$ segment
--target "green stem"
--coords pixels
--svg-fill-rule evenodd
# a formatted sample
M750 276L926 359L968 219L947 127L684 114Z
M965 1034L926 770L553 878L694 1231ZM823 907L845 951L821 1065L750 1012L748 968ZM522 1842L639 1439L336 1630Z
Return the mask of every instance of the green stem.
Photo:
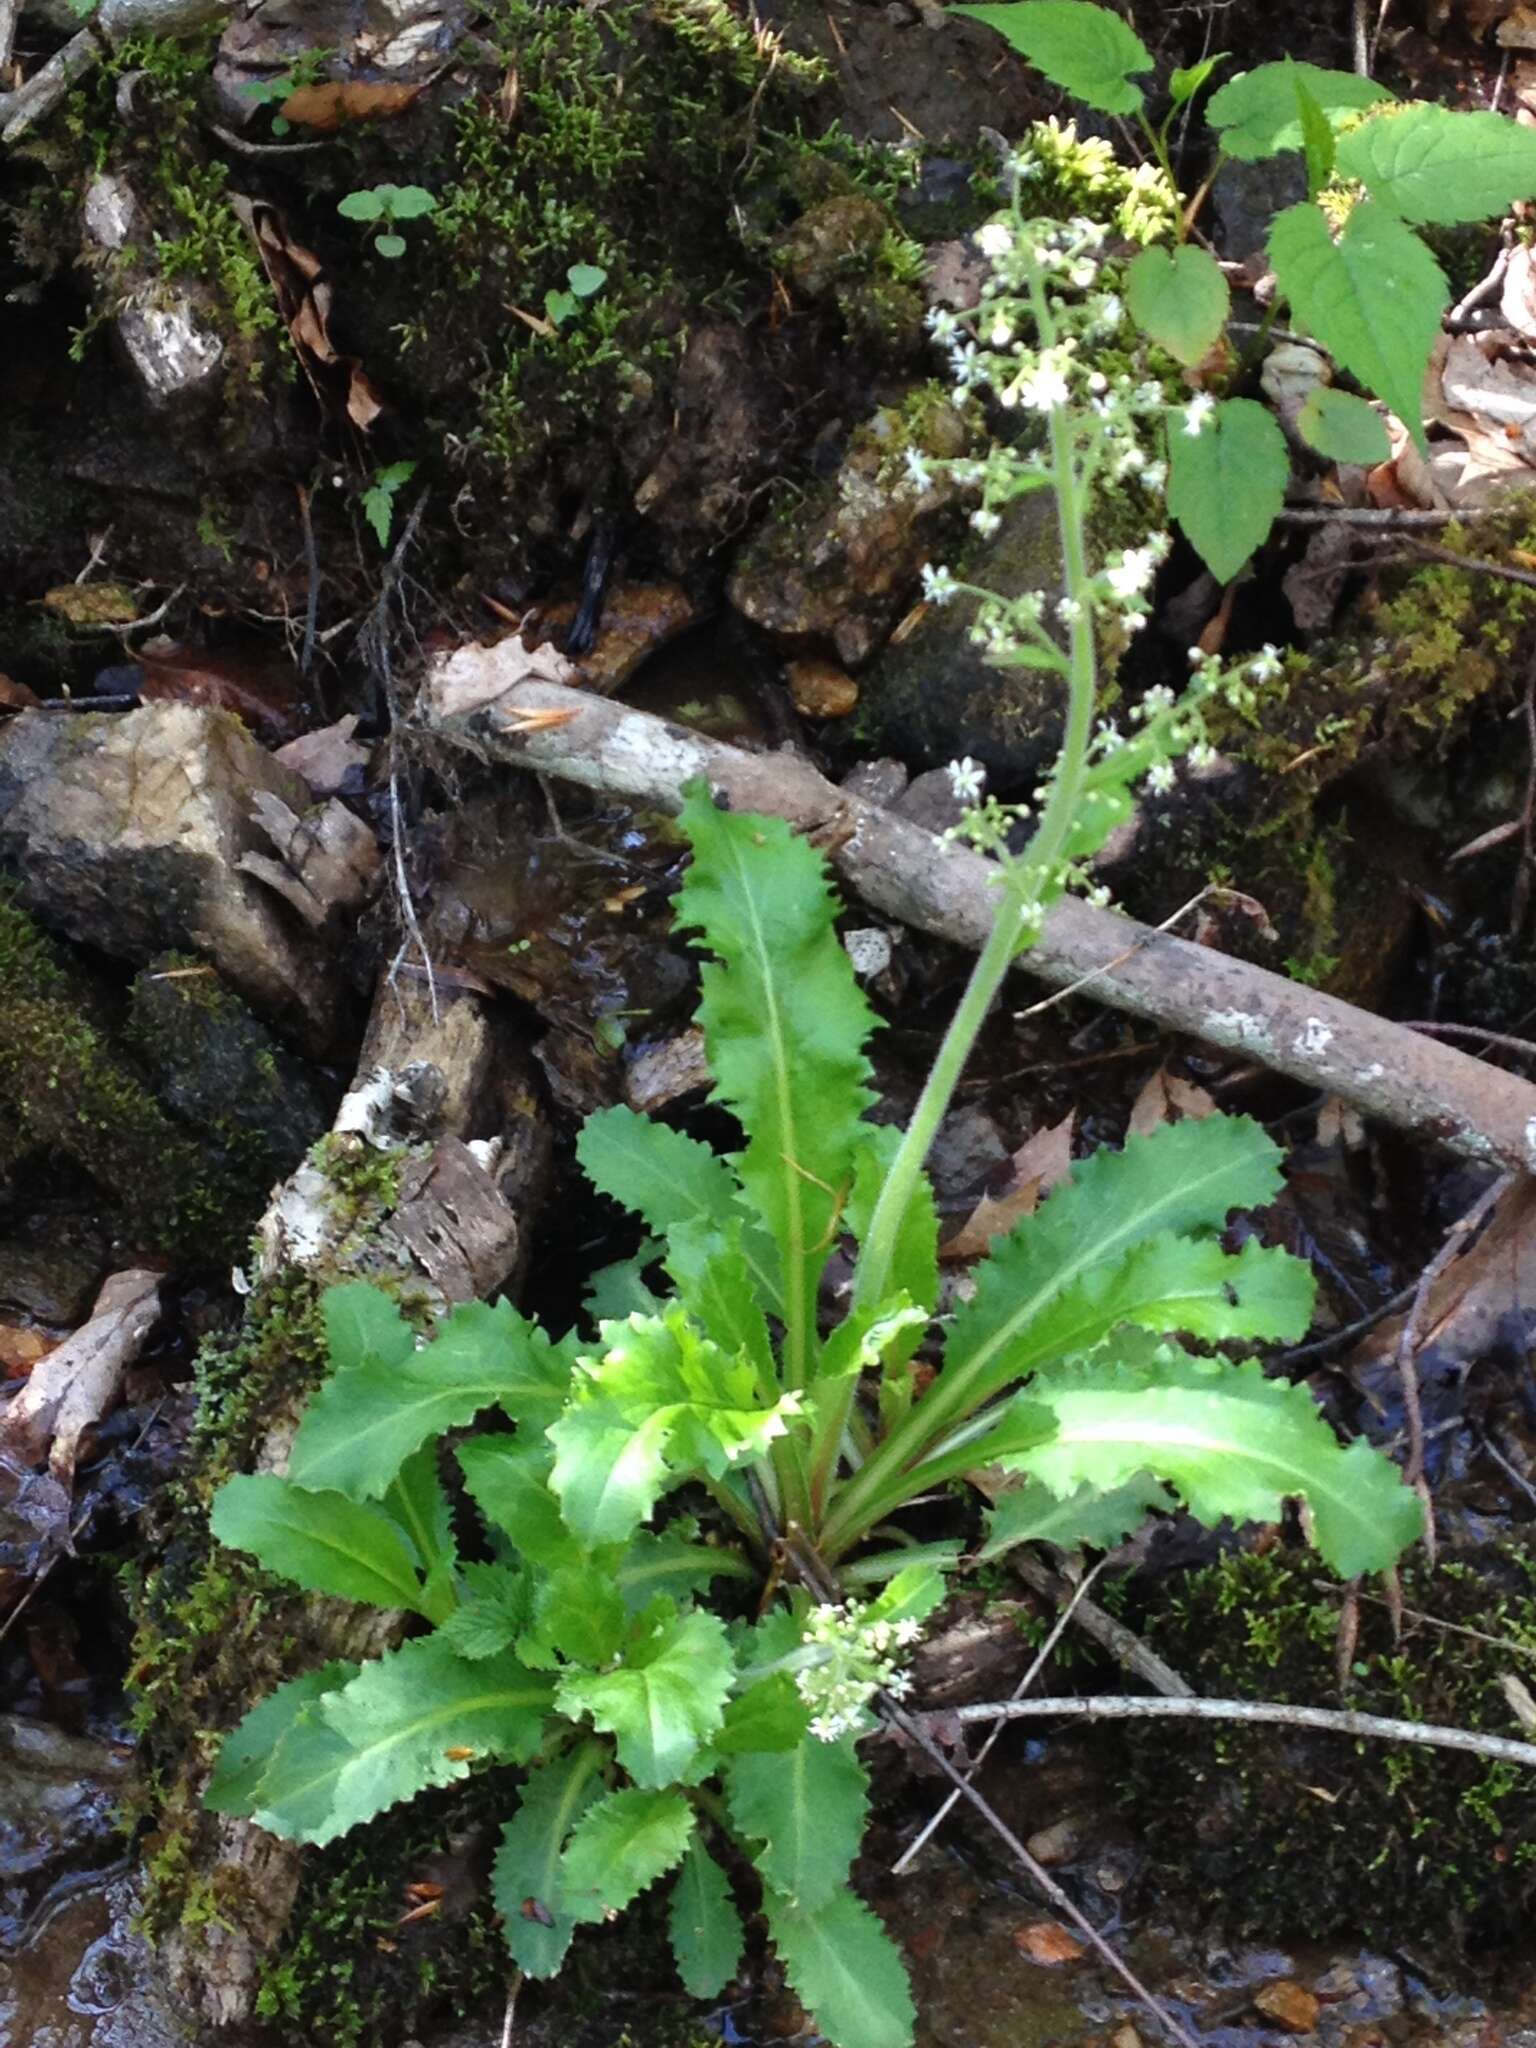
M1097 672L1085 525L1085 480L1075 429L1068 411L1059 407L1050 413L1049 433L1065 591L1077 606L1070 622L1067 723L1055 776L1042 817L1025 853L1002 869L1003 900L880 1193L856 1267L853 1292L854 1307L878 1304L889 1290L899 1232L918 1177L988 1010L1020 946L1021 916L1057 889L1057 877L1083 797L1096 699ZM823 1532L823 1549L838 1555L893 1506L893 1482L952 1424L967 1390L946 1391L942 1372L919 1403L839 1492ZM1043 277L1035 266L1026 282L1041 348L1053 346L1056 332Z

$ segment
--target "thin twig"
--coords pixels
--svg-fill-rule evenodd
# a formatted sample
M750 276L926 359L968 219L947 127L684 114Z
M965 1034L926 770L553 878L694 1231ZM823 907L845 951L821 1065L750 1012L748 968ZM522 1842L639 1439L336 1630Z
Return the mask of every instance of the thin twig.
M1060 1608L1052 1628L1017 1684L1011 1697L1018 1698L1026 1694L1038 1676L1106 1560L1101 1558L1074 1588L1070 1600ZM891 1875L901 1875L926 1845L962 1797L960 1789L951 1789L942 1803L891 1867ZM999 1722L991 1729L979 1751L970 1760L963 1774L967 1784L977 1777L1003 1731L1004 1724Z
M307 580L307 592L304 634L300 657L300 672L307 678L310 672L315 651L320 577L318 557L313 526L309 490L302 484L295 484L302 529Z
M1288 1368L1296 1363L1322 1359L1345 1347L1356 1338L1362 1336L1386 1318L1407 1306L1413 1299L1418 1283L1410 1283L1387 1300L1353 1321L1320 1338L1278 1354L1276 1362Z
M1529 587L1536 587L1536 571L1522 569L1483 558L1463 555L1433 543L1415 538L1410 534L1405 537L1405 544L1413 553L1422 558Z
M1300 1727L1351 1737L1446 1749L1536 1767L1536 1745L1490 1734L1356 1712L1234 1699L1176 1698L1154 1695L1110 1695L1095 1697L1030 1698L940 1710L930 1718L942 1724L980 1725L996 1720L1071 1718L1090 1720L1186 1719Z
M982 1795L961 1774L917 1718L888 1698L880 1700L882 1718L916 1744L972 1805L1054 1908L1072 1922L1106 1963L1183 2048L1198 2048L1191 2035L1150 1991L1069 1896L1033 1856ZM1032 1701L1005 1702L1005 1709L1030 1709Z
M1441 528L1457 522L1469 522L1491 515L1485 508L1470 507L1454 510L1294 506L1283 509L1277 516L1278 523L1301 526L1341 525L1388 531ZM1457 563L1465 559L1457 555Z
M1481 1438L1482 1449L1503 1471L1508 1477L1525 1495L1528 1500L1536 1505L1536 1486L1512 1464L1485 1432ZM1535 1650L1526 1654L1536 1654Z
M514 1974L510 1982L505 2008L500 2048L511 2048L515 2018L516 2004L524 1973L519 1969Z
M1536 1645L1524 1644L1511 1639L1498 1637L1462 1624L1453 1623L1420 1610L1405 1607L1379 1595L1369 1593L1358 1587L1351 1589L1360 1600L1385 1608L1399 1621L1408 1621L1446 1633L1462 1635L1512 1655L1536 1659ZM1338 1597L1342 1589L1333 1581L1313 1580L1314 1590L1324 1597Z
M1195 1689L1170 1665L1147 1646L1127 1625L1111 1615L1092 1599L1082 1598L1076 1604L1075 1620L1078 1627L1125 1670L1157 1691L1171 1697L1191 1697ZM1013 1569L1030 1587L1048 1598L1060 1600L1063 1587L1054 1572L1027 1551L1013 1553L1010 1560Z
M1448 323L1463 321L1476 309L1499 294L1511 257L1513 247L1506 243L1500 249L1489 272L1473 286L1445 317Z
M1438 1251L1420 1276L1396 1346L1395 1361L1402 1388L1408 1436L1408 1452L1403 1478L1419 1492L1426 1509L1426 1545L1432 1560L1436 1546L1433 1508L1423 1477L1424 1437L1417 1371L1417 1352L1420 1339L1420 1327L1431 1290L1459 1251L1466 1246L1471 1235L1518 1178L1511 1172L1499 1176L1449 1229Z
M1404 1028L1430 1036L1468 1037L1492 1048L1528 1056L1536 1056L1536 1042L1474 1025L1426 1020L1413 1020L1405 1023Z
M1103 965L1084 974L1075 981L1024 1009L1012 1013L1013 1021L1018 1022L1037 1016L1090 987L1100 978L1123 966L1149 943L1155 934L1167 933L1211 894L1213 885L1208 883L1194 896L1167 917L1163 922L1140 933L1126 949Z

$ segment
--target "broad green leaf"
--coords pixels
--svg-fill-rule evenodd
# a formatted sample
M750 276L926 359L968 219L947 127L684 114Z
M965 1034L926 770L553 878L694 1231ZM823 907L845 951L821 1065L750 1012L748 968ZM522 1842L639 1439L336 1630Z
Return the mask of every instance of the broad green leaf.
M861 1118L872 1101L864 1044L876 1021L835 932L836 907L823 858L780 819L717 811L703 782L691 783L681 820L693 846L693 859L677 898L679 930L697 930L716 960L702 969L699 1011L718 1098L737 1115L748 1138L734 1164L753 1211L765 1224L779 1252L784 1384L793 1389L807 1384L816 1353L818 1285L850 1192L855 1153L868 1131Z
M394 232L384 232L376 237L373 245L375 253L390 260L397 260L405 255L408 245L404 237Z
M824 1444L835 1465L862 1373L877 1369L881 1370L881 1416L886 1425L909 1404L913 1378L904 1367L932 1321L931 1312L898 1296L889 1301L851 1309L827 1340L809 1403L816 1441Z
M651 1288L646 1275L660 1258L665 1247L660 1239L647 1238L634 1256L603 1266L589 1276L583 1295L583 1309L594 1324L609 1320L621 1320L633 1313L656 1314L662 1312L666 1302Z
M337 1661L287 1681L254 1708L226 1736L204 1795L204 1806L216 1813L245 1816L254 1810L261 1780L270 1758L302 1712L355 1677L359 1668L354 1662Z
M1290 302L1294 318L1364 385L1384 399L1423 448L1421 383L1450 293L1445 279L1431 251L1403 222L1377 202L1367 201L1353 209L1336 243L1323 212L1308 203L1286 209L1273 221L1268 250L1280 290Z
M763 1898L770 1933L795 1993L814 2016L818 2029L839 2048L907 2048L913 2037L915 2013L906 1972L898 1950L876 1916L851 1890L841 1889L816 1908L785 1897L768 1887Z
M1315 1280L1306 1263L1277 1248L1268 1248L1251 1238L1237 1255L1226 1254L1218 1244L1165 1233L1131 1248L1122 1259L1086 1271L1034 1326L1013 1358L1019 1371L1092 1349L1110 1330L1127 1323L1162 1334L1181 1333L1207 1339L1267 1339L1296 1342L1307 1333L1315 1301Z
M618 1651L625 1634L627 1614L620 1590L593 1560L583 1558L582 1562L536 1573L532 1625L518 1649L526 1662L553 1669L555 1655L581 1665L605 1665Z
M413 1640L362 1668L352 1682L301 1712L262 1777L255 1818L269 1832L321 1844L427 1788L453 1783L482 1758L525 1763L537 1750L554 1690L548 1680L530 1673L509 1654L472 1662L461 1658L438 1633Z
M1303 439L1321 454L1337 462L1373 466L1390 458L1390 440L1385 424L1376 409L1361 398L1325 385L1318 385L1309 393L1296 420L1297 428Z
M459 1655L471 1660L487 1658L507 1650L529 1623L532 1595L527 1573L503 1564L472 1562L461 1569L465 1598L441 1623L439 1633Z
M1283 433L1267 409L1252 399L1225 398L1200 422L1194 406L1173 409L1168 420L1169 509L1215 577L1229 583L1268 535L1283 505L1291 465ZM1309 209L1321 223L1322 214Z
M699 1222L718 1227L739 1213L739 1188L726 1164L704 1144L623 1105L599 1110L587 1118L575 1144L578 1161L595 1187L641 1217L650 1230L664 1237L680 1224Z
M1132 318L1156 342L1188 367L1200 363L1223 332L1230 306L1230 292L1225 278L1209 252L1189 242L1170 250L1155 246L1142 249L1126 271L1126 302Z
M663 1788L685 1774L699 1748L719 1729L736 1672L723 1621L699 1609L681 1614L663 1598L637 1624L615 1669L599 1673L572 1673L561 1682L556 1700L561 1711L574 1719L589 1716L596 1728L615 1735L619 1760L638 1786Z
M931 1312L939 1299L938 1222L931 1186L925 1174L916 1177L893 1247L889 1285L892 1294L904 1294L912 1303ZM859 1148L846 1219L855 1241L862 1246L884 1181L903 1135L899 1128L888 1125L873 1127ZM905 1406L911 1395L911 1375L903 1370L921 1342L922 1331L911 1327L889 1350L881 1398L883 1417Z
M751 1363L762 1389L777 1389L777 1368L764 1306L775 1305L763 1275L771 1265L771 1248L759 1245L759 1261L754 1265L744 1248L744 1232L740 1220L732 1219L725 1224L681 1223L670 1232L665 1267L690 1315L709 1338L729 1356L742 1355Z
M389 191L389 208L392 218L401 220L419 217L435 210L437 202L434 195L420 186L408 185L380 189Z
M808 1739L809 1712L788 1673L779 1671L753 1682L729 1702L722 1726L712 1740L712 1747L720 1756L746 1752L784 1752L797 1749Z
M1337 140L1333 126L1326 111L1313 96L1294 64L1289 64L1296 99L1308 187L1308 197L1315 201L1329 183L1336 159Z
M572 292L579 298L590 297L601 289L607 278L607 271L596 265L579 263L568 267L567 278Z
M225 1483L214 1498L210 1522L212 1532L226 1547L254 1554L268 1569L302 1588L382 1608L422 1611L423 1587L400 1529L383 1510L356 1502L340 1493L309 1491L273 1473L235 1476Z
M679 1597L704 1592L715 1578L727 1575L757 1581L757 1572L743 1555L700 1540L697 1521L681 1516L659 1531L638 1530L613 1572L613 1582L631 1616L640 1613L659 1592Z
M1097 1270L1117 1268L1130 1249L1166 1233L1219 1230L1233 1209L1265 1203L1278 1191L1280 1153L1257 1124L1245 1118L1210 1117L1162 1127L1143 1137L1132 1137L1120 1153L1102 1150L1074 1164L1072 1181L1054 1191L993 1250L975 1271L975 1296L956 1313L946 1345L945 1365L913 1415L932 1443L945 1422L965 1416L1018 1375L1010 1360L1032 1354L1031 1332Z
M868 1622L924 1621L942 1605L947 1595L945 1575L930 1564L912 1564L891 1576L880 1593L868 1606L865 1617Z
M1043 1376L1029 1388L1029 1398L1056 1416L1057 1432L1044 1443L1001 1463L1029 1472L1061 1495L1087 1484L1113 1489L1148 1470L1174 1487L1196 1518L1211 1526L1228 1517L1239 1523L1277 1521L1287 1497L1305 1499L1317 1548L1342 1577L1389 1568L1421 1532L1421 1503L1388 1459L1361 1441L1342 1447L1305 1386L1267 1378L1260 1363L1196 1358L1176 1346L1127 1330L1099 1356Z
M852 1735L828 1743L808 1734L793 1751L782 1753L742 1753L729 1757L723 1769L729 1812L737 1830L762 1844L754 1859L766 1882L805 1908L820 1907L842 1890L865 1829L868 1777L857 1756Z
M1354 111L1393 98L1388 90L1351 72L1326 70L1309 64L1284 61L1260 66L1229 81L1214 94L1204 110L1207 121L1218 132L1223 153L1249 162L1286 150L1300 150L1303 145L1297 90L1299 83L1335 126Z
M446 1319L432 1342L406 1359L387 1362L376 1353L328 1378L310 1401L292 1448L290 1474L298 1483L314 1489L333 1488L358 1500L384 1494L406 1459L431 1437L469 1422L486 1407L499 1406L513 1419L543 1425L558 1413L568 1384L568 1361L543 1332L504 1302L463 1304Z
M1513 202L1536 197L1536 133L1496 113L1454 110L1435 103L1419 103L1364 123L1338 139L1338 171L1365 184L1373 198L1406 221L1422 225L1481 221L1502 216Z
M350 219L367 222L381 218L385 210L385 204L381 189L360 189L345 195L338 203L338 212Z
M800 1407L800 1395L764 1399L756 1369L747 1359L731 1359L693 1325L682 1307L674 1305L661 1317L637 1317L601 1328L601 1355L579 1360L566 1413L547 1433L556 1453L551 1483L559 1497L566 1525L588 1545L627 1541L667 1487L695 1473L719 1481L737 1462L761 1457Z
M438 1474L438 1446L432 1442L406 1460L383 1497L382 1506L406 1534L425 1577L423 1610L434 1622L441 1622L454 1605L453 1578L458 1559L453 1529L452 1509Z
M1192 66L1175 69L1170 75L1168 88L1172 107L1176 109L1189 103L1205 85L1218 66L1225 62L1230 53L1222 52L1205 57Z
M986 1514L987 1538L975 1556L978 1563L993 1559L1024 1542L1048 1542L1064 1548L1112 1548L1140 1527L1151 1509L1171 1510L1175 1504L1161 1485L1143 1473L1108 1491L1087 1483L1061 1498L1039 1480L1028 1480L999 1495L992 1510Z
M669 1937L683 1986L694 1999L714 1998L735 1975L744 1943L744 1932L725 1872L696 1838L684 1858L673 1887L669 1907Z
M695 1830L695 1814L687 1799L679 1791L632 1788L609 1794L589 1808L578 1823L561 1860L559 1882L561 1899L577 1921L595 1922L624 1909L646 1888L680 1861Z
M552 1568L581 1561L585 1552L561 1519L559 1502L548 1483L554 1456L547 1442L515 1435L481 1435L460 1444L455 1452L470 1495L492 1526L503 1532L526 1559L540 1566Z
M570 1832L602 1789L600 1773L605 1753L602 1745L591 1740L529 1773L517 1814L503 1829L492 1875L493 1898L503 1921L503 1936L515 1962L532 1977L556 1975L568 1949L576 1922L561 1904L560 1862Z
M1130 82L1133 75L1152 70L1155 61L1143 43L1119 15L1088 0L1007 0L1007 4L958 5L948 11L989 25L1069 96L1101 111L1114 114L1134 114L1143 104L1143 90Z
M349 1282L326 1289L321 1305L331 1371L343 1372L366 1366L392 1367L403 1364L416 1350L418 1338L391 1298L366 1282Z

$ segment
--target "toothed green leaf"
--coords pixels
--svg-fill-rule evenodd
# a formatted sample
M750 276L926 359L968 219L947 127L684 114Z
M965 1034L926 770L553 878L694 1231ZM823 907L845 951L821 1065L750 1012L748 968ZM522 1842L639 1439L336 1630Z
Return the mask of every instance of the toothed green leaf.
M1196 433L1189 426L1197 416L1193 406L1172 409L1168 424L1169 510L1218 581L1230 582L1266 538L1283 506L1291 464L1283 433L1266 408L1250 398L1221 399Z
M1200 363L1222 333L1230 307L1230 290L1213 256L1193 243L1170 249L1147 247L1134 258L1126 272L1126 303L1132 317L1145 333L1188 367Z
M1133 75L1152 70L1154 61L1144 44L1120 16L1088 0L1009 0L1009 4L956 5L948 11L995 28L1007 42L1071 97L1110 114L1133 114L1143 105L1143 90L1131 82Z
M834 929L837 908L823 858L780 819L718 812L702 783L695 783L680 815L695 855L678 896L678 928L697 931L716 960L702 969L699 1011L717 1098L738 1115L748 1140L734 1164L753 1213L761 1218L777 1248L785 1382L791 1389L806 1384L815 1362L817 1288L849 1194L856 1151L867 1133L861 1117L872 1101L865 1044L875 1020Z
M423 1585L400 1529L383 1510L353 1501L337 1491L309 1491L275 1474L238 1475L226 1482L215 1497L209 1522L213 1535L228 1547L254 1554L268 1569L304 1589L383 1608L423 1611Z
M358 1664L339 1660L305 1673L282 1685L245 1715L226 1737L204 1795L204 1805L211 1811L228 1815L248 1816L254 1809L261 1780L271 1756L300 1715L327 1694L339 1690L358 1674Z
M1336 160L1341 175L1364 183L1373 197L1408 222L1423 225L1482 221L1502 216L1513 202L1536 196L1536 136L1514 120L1491 112L1455 110L1426 101L1372 119L1339 137Z
M906 1972L898 1951L876 1916L850 1890L841 1890L814 1908L765 1887L764 1906L771 1936L795 1993L813 2015L817 2028L840 2048L907 2048L913 2037L915 2013Z
M1087 1483L1106 1491L1149 1471L1174 1488L1197 1519L1211 1526L1228 1517L1239 1523L1276 1521L1289 1497L1305 1499L1317 1548L1343 1578L1388 1568L1420 1534L1421 1503L1388 1459L1361 1441L1342 1447L1305 1386L1267 1378L1260 1363L1196 1358L1171 1343L1127 1330L1110 1342L1103 1355L1042 1374L1028 1389L1028 1400L1055 1416L1056 1431L1046 1442L999 1460L1006 1468L1027 1471L1062 1496Z
M289 1472L296 1482L313 1489L331 1488L360 1500L383 1495L407 1458L432 1436L467 1423L487 1407L498 1406L513 1419L543 1425L557 1414L569 1377L568 1357L543 1332L503 1301L496 1304L468 1303L452 1311L431 1343L405 1357L388 1358L371 1349L326 1380L309 1403L292 1448Z
M477 1436L459 1445L456 1454L468 1492L492 1526L502 1531L529 1562L549 1568L582 1562L585 1551L561 1518L559 1502L548 1484L554 1456L547 1442L535 1437L526 1439L520 1435Z
M694 1810L681 1792L632 1788L607 1795L582 1815L560 1863L560 1896L577 1921L597 1921L622 1909L681 1860L695 1829Z
M1218 132L1224 153L1249 162L1287 150L1300 150L1304 143L1296 88L1299 83L1335 126L1358 110L1392 98L1390 91L1351 72L1326 70L1309 64L1285 61L1261 65L1225 83L1207 102L1204 118Z
M744 1943L744 1931L726 1874L696 1839L684 1859L672 1889L669 1910L669 1935L680 1978L692 1998L713 1999L735 1975Z
M537 1750L553 1691L550 1681L531 1674L509 1654L478 1661L463 1660L438 1633L415 1640L365 1666L348 1685L304 1709L278 1747L260 1782L255 1818L271 1832L314 1844L327 1842L422 1790L458 1781L482 1757L524 1763Z
M470 1660L484 1659L509 1649L529 1622L532 1596L528 1573L503 1564L472 1562L462 1568L464 1599L442 1622L439 1632L458 1654Z
M532 1977L555 1976L569 1947L576 1921L562 1904L561 1858L571 1831L602 1790L600 1773L605 1754L602 1744L587 1740L554 1762L535 1768L527 1777L517 1815L504 1827L493 1868L493 1897L502 1919L504 1940L515 1962Z
M1271 226L1268 251L1280 290L1289 301L1294 319L1370 390L1386 401L1422 449L1425 445L1420 387L1450 294L1443 272L1425 243L1380 201L1366 201L1353 209L1336 241L1322 210L1308 202L1282 211Z
M867 1814L867 1773L857 1757L852 1735L828 1743L808 1734L792 1752L761 1753L744 1752L728 1757L723 1771L731 1820L740 1833L763 1844L753 1859L767 1883L806 1908L821 1907L842 1889L863 1833Z
M1144 1472L1109 1490L1087 1483L1062 1497L1038 1480L1028 1480L999 1495L994 1508L986 1514L987 1539L976 1554L978 1563L988 1561L1025 1542L1048 1542L1067 1549L1086 1545L1110 1550L1141 1526L1152 1508L1170 1510L1176 1505L1164 1488Z
M556 1698L561 1711L576 1719L588 1716L599 1730L615 1735L620 1762L640 1787L663 1787L686 1774L699 1748L720 1728L735 1672L724 1623L701 1610L681 1614L664 1597L653 1604L624 1644L617 1667L600 1673L580 1672L563 1679Z

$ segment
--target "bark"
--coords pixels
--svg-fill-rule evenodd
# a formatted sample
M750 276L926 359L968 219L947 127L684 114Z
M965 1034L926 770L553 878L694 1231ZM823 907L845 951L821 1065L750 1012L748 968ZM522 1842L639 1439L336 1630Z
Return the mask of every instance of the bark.
M312 1157L278 1190L258 1231L257 1284L299 1267L333 1281L359 1277L404 1280L448 1306L516 1287L527 1255L523 1221L542 1202L550 1153L546 1134L526 1106L536 1099L525 1051L491 1004L472 992L440 990L435 1010L425 981L402 980L378 991L354 1085L337 1113L331 1143L360 1159L370 1152L404 1153L399 1202L374 1228L356 1231L355 1211ZM303 1849L240 1820L205 1816L195 1835L193 1880L221 1900L221 1920L175 1930L164 1946L169 1981L199 2027L228 2028L249 2020L262 1970L283 1935L298 1890ZM401 1640L405 1619L330 1600L310 1600L303 1607L304 1665L374 1656ZM273 1416L256 1464L260 1470L284 1471L298 1418L296 1410ZM175 1804L184 1811L200 1801L201 1783L182 1786ZM256 1701L229 1701L233 1717ZM281 1611L272 1619L275 1630L292 1624Z
M1051 909L1043 938L1020 962L1020 971L1058 990L1079 984L1099 1002L1229 1050L1345 1100L1364 1113L1465 1156L1525 1171L1536 1167L1536 1086L1340 1000L1073 898ZM473 666L453 656L435 672L422 704L431 732L478 755L676 812L686 784L701 777L729 807L781 815L820 843L845 884L875 909L931 934L977 950L990 929L994 900L987 861L880 807L838 790L804 760L788 753L752 754L616 703L547 681L498 681L494 650L475 650Z

